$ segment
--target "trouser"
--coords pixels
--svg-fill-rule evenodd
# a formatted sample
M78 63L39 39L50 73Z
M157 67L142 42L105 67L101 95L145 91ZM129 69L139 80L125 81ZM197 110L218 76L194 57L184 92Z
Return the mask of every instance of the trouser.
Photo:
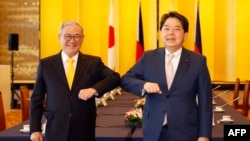
M159 139L157 140L160 141L170 141L169 133L168 128L167 124L166 126L165 124L162 128Z

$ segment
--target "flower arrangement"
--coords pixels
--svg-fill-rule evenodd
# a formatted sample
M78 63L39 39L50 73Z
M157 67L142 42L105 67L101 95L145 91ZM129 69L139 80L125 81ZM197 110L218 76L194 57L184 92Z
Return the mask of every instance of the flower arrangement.
M139 98L141 99L136 99L135 102L134 107L127 112L126 111L125 117L124 119L126 124L130 126L140 126L142 123L142 110L144 106L145 102L145 98Z
M130 126L140 126L142 123L142 109L140 108L132 108L132 109L127 112L126 111L125 118L125 123Z

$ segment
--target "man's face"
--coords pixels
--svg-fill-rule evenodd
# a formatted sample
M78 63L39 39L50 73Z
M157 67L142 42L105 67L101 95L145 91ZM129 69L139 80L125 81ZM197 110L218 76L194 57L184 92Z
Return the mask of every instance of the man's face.
M74 56L79 51L83 40L83 36L80 27L76 25L68 25L64 27L64 28L58 36L59 36L59 41L60 41L63 52L64 52L70 57Z
M187 35L188 34L184 32L181 22L176 18L167 18L161 30L162 40L165 46L165 47L170 48L176 50L181 47L182 47L182 43L183 43Z

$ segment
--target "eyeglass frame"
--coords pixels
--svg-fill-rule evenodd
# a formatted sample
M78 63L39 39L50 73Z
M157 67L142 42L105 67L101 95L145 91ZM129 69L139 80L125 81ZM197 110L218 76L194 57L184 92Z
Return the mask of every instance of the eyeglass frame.
M63 36L64 40L69 41L73 39L76 41L80 41L83 37L82 35L78 34L73 35L69 34L62 34L64 35L60 34Z

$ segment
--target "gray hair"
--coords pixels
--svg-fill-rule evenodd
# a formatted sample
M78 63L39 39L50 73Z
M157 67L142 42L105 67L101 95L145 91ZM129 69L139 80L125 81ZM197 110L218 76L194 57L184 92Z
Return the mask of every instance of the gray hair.
M71 25L75 25L79 26L81 30L81 34L84 35L83 32L83 28L82 27L78 22L74 21L66 21L62 23L60 29L60 33L61 35L63 28L64 30L64 27Z

